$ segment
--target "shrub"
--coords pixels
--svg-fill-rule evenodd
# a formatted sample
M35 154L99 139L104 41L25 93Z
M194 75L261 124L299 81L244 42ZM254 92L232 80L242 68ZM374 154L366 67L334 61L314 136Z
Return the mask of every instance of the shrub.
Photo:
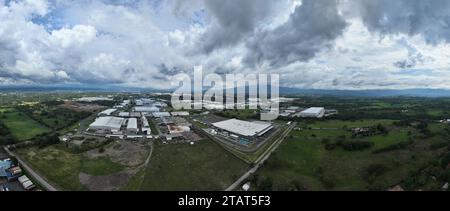
M373 147L374 143L373 142L363 141L345 141L341 143L341 147L342 146L344 150L351 151L358 151L367 149Z
M412 144L413 144L413 141L406 141L402 142L395 144L382 148L375 150L372 153L376 154L385 152L392 151L396 150L405 149Z
M338 145L331 143L329 143L325 145L325 149L329 151L334 150L337 146Z

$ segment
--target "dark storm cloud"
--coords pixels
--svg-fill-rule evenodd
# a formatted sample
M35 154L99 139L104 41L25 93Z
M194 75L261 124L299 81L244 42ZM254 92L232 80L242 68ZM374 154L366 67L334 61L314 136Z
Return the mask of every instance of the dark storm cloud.
M277 1L269 0L207 0L205 2L207 10L216 21L213 26L206 31L201 40L201 47L205 54L220 48L234 45L238 43L247 35L253 32L259 23L271 15L271 6Z
M338 14L337 3L335 0L304 0L301 6L298 6L287 22L275 29L269 31L265 30L255 34L247 43L249 52L245 60L245 62L251 65L267 62L271 67L280 67L298 61L307 61L313 58L315 54L324 48L331 46L334 40L341 35L346 27L346 22L342 16Z
M437 44L440 42L450 42L450 1L446 0L360 0L358 1L354 1L356 7L359 11L364 23L370 31L382 33L382 35L393 34L422 35L429 44Z
M185 71L178 67L173 67L169 68L166 64L161 64L157 66L157 68L159 72L160 73L167 76L172 76L176 75L180 73L184 73Z

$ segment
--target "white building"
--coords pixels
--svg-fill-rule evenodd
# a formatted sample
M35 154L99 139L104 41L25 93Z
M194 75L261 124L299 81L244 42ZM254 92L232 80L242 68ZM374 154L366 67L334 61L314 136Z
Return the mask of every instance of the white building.
M263 135L273 128L272 124L264 122L251 122L234 119L218 122L212 124L213 126L222 130L224 130L237 135L248 137L261 136Z
M142 130L143 134L148 135L152 134L151 133L151 131L147 118L144 116L141 117L142 125Z
M127 129L127 134L137 134L138 130L138 128L137 119L135 118L130 118L129 120L128 118Z
M153 106L150 107L146 106L140 106L138 107L134 107L134 111L139 112L150 112L148 113L154 112L158 112L161 110L157 107Z
M100 116L109 116L116 111L118 110L116 109L107 109L103 111L98 114Z
M130 116L130 112L119 112L118 116L121 117L129 117Z
M125 100L119 105L123 106L127 106L131 103L130 100Z
M322 107L313 107L308 109L307 109L303 111L298 114L299 117L308 118L321 118L323 117L325 113L325 109Z
M153 117L158 118L165 117L169 117L171 116L169 112L154 112L152 113Z
M171 112L171 115L174 116L189 116L189 112Z
M143 106L144 104L145 103L141 100L136 100L135 103L137 106Z
M105 116L107 117L100 117L95 120L90 126L89 129L95 130L99 133L118 133L120 130L122 126L125 121L125 119L117 117Z

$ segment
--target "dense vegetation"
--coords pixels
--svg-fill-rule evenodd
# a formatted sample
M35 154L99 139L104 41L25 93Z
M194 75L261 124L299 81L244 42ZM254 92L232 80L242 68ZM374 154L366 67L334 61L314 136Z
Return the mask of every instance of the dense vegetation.
M7 127L1 122L0 123L0 145L6 145L15 143L15 139L13 135L12 135Z
M443 185L450 181L450 125L437 121L450 118L449 109L450 99L442 98L366 98L334 98L304 97L285 106L292 105L302 107L322 106L328 109L337 109L340 114L320 119L285 118L286 120L297 121L299 126L286 140L257 173L248 180L254 185L251 189L258 190L386 190L399 184L404 190L442 190Z
M59 101L49 101L43 103L31 105L27 105L19 106L18 109L34 120L45 126L54 130L59 130L74 124L87 117L93 113L87 112L79 112L63 108L58 106L63 102Z

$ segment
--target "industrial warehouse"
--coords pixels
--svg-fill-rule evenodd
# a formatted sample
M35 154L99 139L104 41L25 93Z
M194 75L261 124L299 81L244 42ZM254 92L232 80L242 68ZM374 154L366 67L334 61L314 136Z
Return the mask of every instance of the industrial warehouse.
M307 109L299 113L298 114L299 117L308 118L320 118L324 117L325 113L325 108L321 107L313 107L308 109Z
M247 121L236 119L221 119L213 115L207 115L206 119L200 120L195 120L209 126L203 130L216 139L228 145L232 145L244 151L250 151L258 149L261 146L279 129L274 123L259 121ZM213 118L209 120L208 118Z
M104 116L106 117L99 117L90 125L89 130L95 130L96 133L100 133L107 134L107 133L112 134L118 134L120 131L126 119L122 118L109 116Z
M252 122L244 121L236 119L232 119L228 120L214 123L212 125L222 131L226 131L232 133L231 135L236 135L248 138L251 138L257 136L261 136L263 135L271 129L274 127L269 123L261 122Z

